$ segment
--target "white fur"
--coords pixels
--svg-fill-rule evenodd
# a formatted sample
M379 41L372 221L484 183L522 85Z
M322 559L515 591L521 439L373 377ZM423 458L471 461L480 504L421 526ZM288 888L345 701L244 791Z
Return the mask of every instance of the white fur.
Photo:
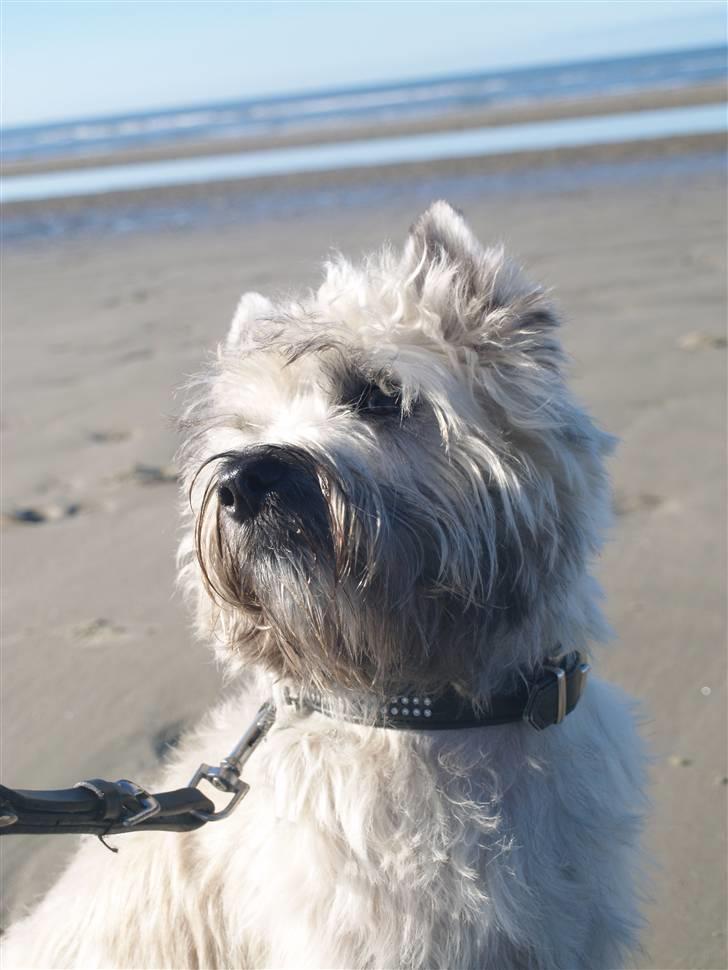
M640 761L629 709L618 692L593 680L581 705L559 728L537 733L524 725L423 735L336 724L321 715L285 715L248 765L251 792L232 818L187 835L150 833L112 839L121 849L115 857L90 837L52 892L30 918L11 929L3 967L166 968L208 967L337 968L415 967L570 970L619 968L637 929L632 871L639 818ZM258 689L218 710L178 756L162 784L177 786L204 759L213 759L231 747L265 691Z
M617 691L593 679L579 705L562 724L539 733L525 724L445 732L390 731L295 711L281 703L282 685L311 680L341 699L368 674L373 694L403 666L403 636L422 651L423 679L441 677L444 657L462 691L481 704L523 669L537 669L555 645L586 651L605 631L588 565L607 519L608 493L601 461L609 443L573 401L563 383L546 301L497 250L482 250L465 223L444 203L436 203L416 226L401 259L387 250L358 270L341 260L329 266L323 287L299 303L277 305L256 294L244 297L211 376L205 376L189 416L196 430L185 468L201 530L182 543L180 580L198 605L198 628L215 639L229 667L247 670L237 694L183 743L158 787L179 787L202 761L215 762L233 746L262 699L277 698L279 719L244 771L252 790L231 818L186 835L153 833L123 836L116 857L89 838L45 901L9 931L2 967L173 968L481 968L485 970L608 970L621 966L637 940L643 757L630 706ZM252 616L202 582L199 559L211 556L220 519L205 519L204 493L215 481L215 456L261 445L297 448L316 456L347 489L359 488L355 512L322 480L334 536L344 563L352 547L370 563L358 578L344 569L328 596L324 579L287 549L271 574L251 573L263 607ZM396 383L402 399L401 433L383 431L334 399L323 346L286 365L281 348L324 336ZM490 596L507 567L529 606L509 624L492 617ZM455 604L470 627L433 640ZM212 579L225 575L224 561L208 559ZM420 519L423 487L430 488L429 518ZM427 621L418 619L423 594L432 606ZM284 648L294 634L304 659ZM382 495L401 501L394 515ZM395 604L408 623L397 627Z

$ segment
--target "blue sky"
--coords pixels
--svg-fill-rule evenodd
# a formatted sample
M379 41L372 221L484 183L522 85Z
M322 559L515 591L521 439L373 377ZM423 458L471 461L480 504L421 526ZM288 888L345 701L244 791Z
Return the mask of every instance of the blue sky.
M12 125L358 83L481 70L721 43L726 41L726 6L723 0L554 0L497 2L338 0L330 2L252 2L248 0L116 0L79 2L20 0L2 0L2 125Z

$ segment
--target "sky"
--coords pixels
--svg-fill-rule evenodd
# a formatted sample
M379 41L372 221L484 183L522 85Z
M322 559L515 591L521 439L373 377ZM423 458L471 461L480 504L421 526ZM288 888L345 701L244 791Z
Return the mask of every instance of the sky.
M0 124L8 126L366 83L522 66L726 43L727 9L724 0L522 0L382 0L307 0L254 2L250 0L74 0L0 0L0 51L2 58Z

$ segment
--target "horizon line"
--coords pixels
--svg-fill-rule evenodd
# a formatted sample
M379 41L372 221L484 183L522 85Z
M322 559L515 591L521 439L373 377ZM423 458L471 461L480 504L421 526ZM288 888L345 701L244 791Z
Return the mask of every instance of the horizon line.
M566 65L576 66L612 62L628 61L652 56L659 57L671 54L706 52L725 52L728 56L728 42L721 44L703 44L643 51L613 56L605 55L588 58L536 61L526 65L451 73L447 72L428 75L394 77L369 83L365 82L329 87L316 86L274 94L270 93L250 96L236 97L154 106L138 110L115 111L101 114L73 116L52 120L25 122L4 126L0 119L0 133L101 121L112 122L128 118L180 113L188 110L193 111L205 107L221 107L254 103L269 103L307 98L325 94L347 94L384 90L397 85L413 86L447 80L463 80L496 75L525 73L530 70L556 68ZM728 59L724 67L728 70Z

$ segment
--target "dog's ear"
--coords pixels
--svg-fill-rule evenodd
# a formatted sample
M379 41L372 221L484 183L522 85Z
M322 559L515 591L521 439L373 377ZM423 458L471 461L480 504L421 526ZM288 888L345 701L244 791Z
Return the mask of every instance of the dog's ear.
M440 200L433 203L413 224L403 251L402 272L408 284L414 287L421 305L426 307L438 316L443 337L450 343L462 342L471 326L471 309L479 299L483 269L489 254L480 243L460 213L445 201Z
M403 253L403 270L418 292L419 299L438 315L443 335L449 342L465 345L482 353L484 360L493 357L493 349L507 347L534 354L554 363L558 355L558 346L552 334L559 320L541 288L532 285L499 246L486 248L479 242L462 215L446 202L439 201L432 204L413 225Z
M226 339L226 348L231 349L239 346L243 339L246 328L253 322L271 317L273 312L273 305L269 299L254 291L244 293L239 302Z
M472 274L484 258L484 250L462 215L446 201L441 200L433 203L412 225L405 247L403 259L406 265L415 276L415 280L423 281L431 267L436 264L456 268L461 277Z

